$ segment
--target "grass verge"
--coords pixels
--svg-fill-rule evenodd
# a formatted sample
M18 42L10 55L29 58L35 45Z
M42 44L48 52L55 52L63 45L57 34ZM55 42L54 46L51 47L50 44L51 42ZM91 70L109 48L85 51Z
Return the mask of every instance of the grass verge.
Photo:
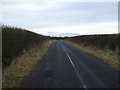
M84 52L89 54L97 58L107 64L113 68L117 70L120 70L120 68L118 68L119 64L118 55L117 51L116 53L106 49L98 49L93 47L87 46L83 46L85 45L75 43L71 41L64 41L67 43L83 51Z
M29 51L27 51L22 55L15 58L14 59L11 65L3 70L2 81L2 88L19 88L23 86L28 77L36 66L37 66L37 64L43 57L47 52L52 42L53 41L49 41L45 43L41 46L42 45L36 45L32 47Z

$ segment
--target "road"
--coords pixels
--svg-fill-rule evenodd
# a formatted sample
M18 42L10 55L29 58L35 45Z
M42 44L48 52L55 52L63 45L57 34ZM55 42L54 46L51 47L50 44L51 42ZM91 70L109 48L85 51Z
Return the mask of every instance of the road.
M42 62L39 63L37 68L29 78L24 87L25 88L86 88L84 89L91 88L117 88L118 86L118 71L114 70L110 67L99 60L98 60L92 56L89 55L83 52L72 46L65 43L63 42L65 41L55 41L52 45L47 54L42 61Z

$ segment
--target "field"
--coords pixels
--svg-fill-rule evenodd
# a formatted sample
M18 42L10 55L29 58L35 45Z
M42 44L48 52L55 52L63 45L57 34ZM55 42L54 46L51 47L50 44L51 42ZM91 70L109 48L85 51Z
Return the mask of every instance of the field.
M119 42L118 41L118 35L116 34L109 34L111 35L107 34L105 35L90 35L78 36L69 38L68 40L73 41L77 43L85 44L84 45L84 46L88 46L95 47L101 49L108 49L114 51L118 51Z
M6 26L3 25L2 28L2 60L3 68L6 68L4 67L9 66L9 63L10 65L13 59L14 58L24 53L32 47L37 44L41 44L42 47L42 44L48 40L49 40L49 37L47 37L40 35L37 34L24 29L14 27Z

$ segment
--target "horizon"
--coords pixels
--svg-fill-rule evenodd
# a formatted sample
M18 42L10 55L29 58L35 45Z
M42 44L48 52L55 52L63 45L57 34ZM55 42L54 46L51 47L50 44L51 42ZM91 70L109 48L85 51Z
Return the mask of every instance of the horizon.
M92 36L97 35L116 35L120 34L119 32L117 33L106 34L87 34L81 35L69 36L62 36L61 32L60 35L56 36L45 35L37 33L33 31L31 31L27 29L19 27L12 26L8 25L6 25L2 23L1 26L11 28L17 28L23 30L29 31L36 34L48 37L59 38L71 37L84 36L89 36L90 35L90 36L94 35Z

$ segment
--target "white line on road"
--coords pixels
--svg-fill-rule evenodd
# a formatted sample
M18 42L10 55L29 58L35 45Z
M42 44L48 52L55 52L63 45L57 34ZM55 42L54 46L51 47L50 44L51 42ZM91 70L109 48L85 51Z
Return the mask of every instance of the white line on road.
M84 83L79 74L76 68L75 67L75 66L72 60L64 47L63 47L65 52L66 52L67 55L75 71L80 81L82 82L83 88L87 89L87 87Z
M75 68L73 62L72 61L65 48L64 49L65 51L73 67L74 68Z

